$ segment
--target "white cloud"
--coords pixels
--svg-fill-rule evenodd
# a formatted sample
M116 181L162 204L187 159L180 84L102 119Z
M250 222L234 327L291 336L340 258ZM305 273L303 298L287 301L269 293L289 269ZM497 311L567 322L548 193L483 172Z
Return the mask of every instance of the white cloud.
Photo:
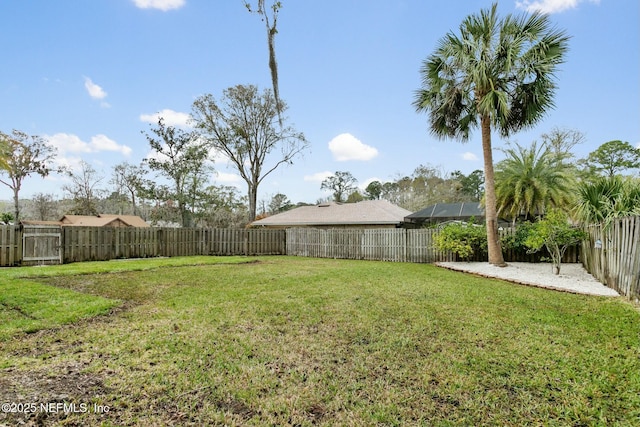
M378 154L378 150L375 148L365 144L349 133L344 133L337 136L330 141L328 145L336 161L347 161L352 160L367 161L375 158Z
M217 172L216 176L217 180L218 181L227 184L241 184L243 181L241 177L238 174L222 172Z
M479 160L477 155L471 152L464 152L461 156L463 160L470 161L475 161Z
M73 156L64 157L60 156L56 156L53 162L57 168L61 168L67 171L76 172L81 170L81 165L83 160L81 157Z
M186 0L134 0L135 5L139 8L144 9L158 9L163 11L167 11L173 9L178 9L186 4Z
M305 175L303 179L304 181L311 182L316 182L320 183L330 176L334 175L334 173L329 171L325 171L321 172L318 172L314 174L310 175Z
M191 116L187 113L179 112L169 109L163 109L162 111L152 114L141 114L139 118L141 121L156 124L161 116L162 117L165 125L172 126L189 127L188 122Z
M559 13L569 9L573 9L577 7L579 3L586 1L584 0L524 0L520 1L516 1L516 7L525 10L530 13L537 12L548 14ZM585 0L599 5L600 0Z
M126 156L129 156L133 150L131 148L125 145L121 145L106 136L102 134L98 134L100 135L93 136L89 144L91 148L92 152L108 151L119 152Z
M132 150L129 146L122 145L102 134L94 135L89 142L82 141L77 135L63 133L59 133L52 136L44 136L50 144L57 148L59 155L63 157L68 153L94 153L107 151L118 152L126 156L130 155Z
M209 154L209 157L214 164L219 165L227 165L231 163L231 162L227 156L220 152L219 151L211 150Z
M100 100L106 98L107 94L100 86L96 84L89 78L85 76L85 87L88 93L91 98Z

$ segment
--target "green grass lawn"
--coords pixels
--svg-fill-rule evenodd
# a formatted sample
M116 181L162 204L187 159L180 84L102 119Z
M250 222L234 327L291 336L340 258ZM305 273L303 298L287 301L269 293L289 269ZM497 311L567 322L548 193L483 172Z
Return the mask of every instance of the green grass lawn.
M640 312L622 299L575 295L515 285L418 264L277 257L244 258L195 257L77 264L62 266L0 270L0 402L74 403L87 405L86 411L46 413L40 410L27 415L0 413L0 424L30 421L47 425L346 425L368 426L373 425L559 425L640 425Z

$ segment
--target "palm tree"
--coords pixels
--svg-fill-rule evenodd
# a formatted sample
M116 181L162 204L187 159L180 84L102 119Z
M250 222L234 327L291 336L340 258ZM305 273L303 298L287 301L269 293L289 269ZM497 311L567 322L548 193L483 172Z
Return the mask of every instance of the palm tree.
M618 175L610 177L599 177L592 181L582 181L578 187L578 198L575 208L576 217L586 224L602 223L606 226L610 225L614 219L634 215L640 215L640 180L632 178L625 178Z
M489 262L495 265L505 265L498 238L496 201L491 136L492 128L497 129L503 137L532 126L553 106L554 73L562 62L568 47L568 37L564 32L553 29L547 16L539 13L515 17L511 15L499 20L496 3L488 10L481 10L480 15L470 15L461 23L459 36L451 32L441 39L435 52L427 58L421 69L422 87L416 94L414 105L418 112L430 112L430 130L437 138L456 138L467 142L472 128L481 127L485 180L485 206L488 242Z
M548 207L561 208L570 204L572 191L573 178L570 165L563 162L563 156L556 155L546 143L539 146L534 142L530 148L523 147L516 143L514 147L503 150L507 157L496 165L495 176L495 184L497 211L500 216L516 219L520 215L524 215L526 220L532 220L535 216L544 214Z

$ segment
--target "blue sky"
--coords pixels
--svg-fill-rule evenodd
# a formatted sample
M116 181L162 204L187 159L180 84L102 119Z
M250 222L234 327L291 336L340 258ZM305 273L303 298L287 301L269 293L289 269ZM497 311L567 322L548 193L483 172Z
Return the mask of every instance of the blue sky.
M209 92L219 99L224 89L237 84L255 84L261 89L270 88L265 28L257 15L248 14L241 0L33 0L0 2L0 49L4 63L0 70L0 130L7 133L14 129L45 137L58 148L59 162L73 168L82 159L90 163L108 182L112 166L125 161L137 164L150 153L143 134L161 111L168 123L183 124L196 97ZM456 30L465 16L491 6L492 1L476 0L443 1L395 0L284 0L278 23L276 42L281 97L287 102L289 123L305 134L312 148L292 166L277 169L260 187L258 199L267 199L281 191L293 202L313 202L330 194L320 191L320 180L336 171L349 171L364 185L374 179L391 180L411 173L419 164L430 164L447 172L483 169L479 130L468 143L435 140L428 132L426 116L416 114L411 104L420 83L419 67L448 31ZM638 0L503 0L498 7L502 15L540 9L550 14L553 23L572 37L567 61L557 75L556 107L535 128L514 135L510 140L527 145L555 127L578 130L586 134L586 141L575 149L577 156L584 156L604 142L617 139L640 145L640 8ZM44 180L38 177L26 179L21 195L25 199L38 192L56 193L61 198L65 177L52 176ZM212 184L236 185L245 193L245 185L223 159L217 159ZM0 199L11 199L10 189L0 186ZM495 134L494 148L505 144Z

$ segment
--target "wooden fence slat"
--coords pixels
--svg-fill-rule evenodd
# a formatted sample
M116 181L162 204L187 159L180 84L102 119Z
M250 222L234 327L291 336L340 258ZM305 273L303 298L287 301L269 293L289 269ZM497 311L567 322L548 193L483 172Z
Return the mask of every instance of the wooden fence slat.
M582 262L588 272L601 282L629 298L636 301L640 300L640 250L640 216L615 219L611 225L605 228L602 224L591 225L586 228L589 237L582 245Z
M0 225L0 267L5 267L18 265L21 261L22 257L22 234L19 226L11 225Z

